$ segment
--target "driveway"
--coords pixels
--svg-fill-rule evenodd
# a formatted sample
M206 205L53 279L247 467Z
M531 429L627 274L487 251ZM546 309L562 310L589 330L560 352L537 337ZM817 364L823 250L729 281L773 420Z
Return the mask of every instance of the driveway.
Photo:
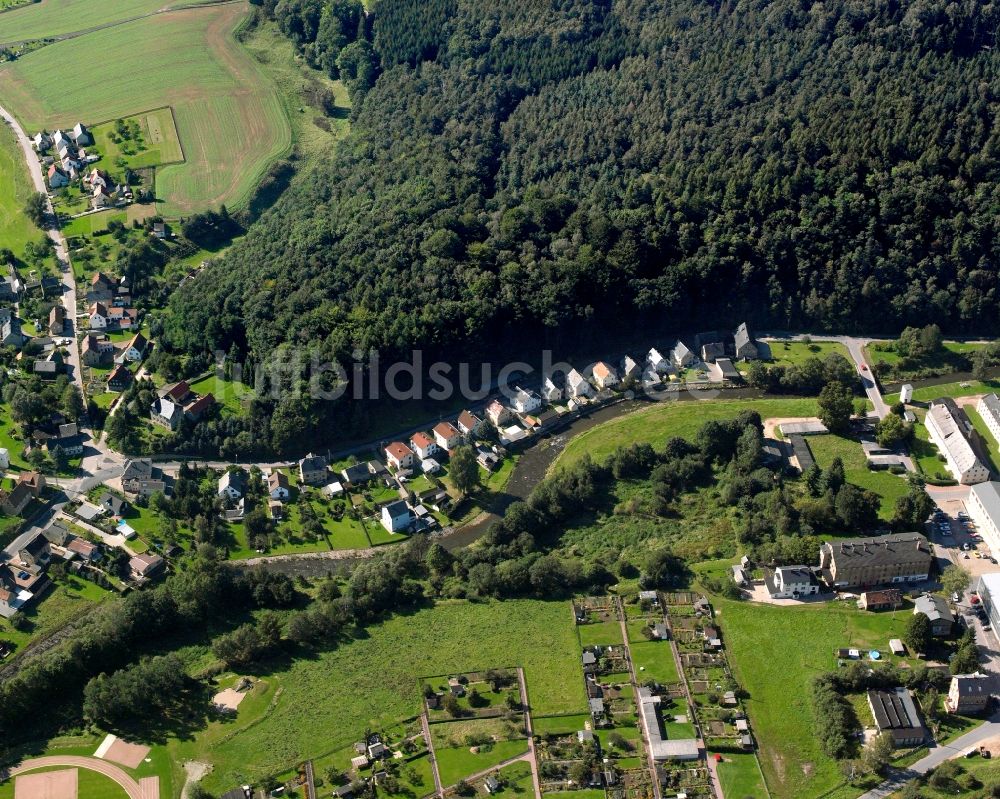
M946 760L962 756L966 752L1000 733L1000 713L996 713L977 728L947 744L933 746L929 754L906 769L894 772L890 777L876 788L861 795L858 799L884 799L899 789L909 780L926 773Z

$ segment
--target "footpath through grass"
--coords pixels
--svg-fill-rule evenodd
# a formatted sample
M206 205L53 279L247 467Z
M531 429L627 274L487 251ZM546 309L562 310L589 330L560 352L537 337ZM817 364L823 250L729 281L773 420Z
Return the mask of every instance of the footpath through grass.
M553 464L553 468L573 464L588 454L597 462L604 461L616 448L639 442L648 442L659 448L669 438L677 435L691 440L705 421L734 418L743 410L756 410L762 418L815 416L817 412L816 400L812 398L796 399L768 399L736 400L718 399L666 402L642 408L582 432L571 441Z

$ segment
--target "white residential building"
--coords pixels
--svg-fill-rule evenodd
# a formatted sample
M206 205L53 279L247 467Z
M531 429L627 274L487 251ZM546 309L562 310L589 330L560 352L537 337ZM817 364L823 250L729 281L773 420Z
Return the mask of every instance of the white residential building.
M977 411L983 419L987 427L995 440L1000 441L1000 397L995 393L991 393L982 397L978 402L976 406Z
M598 387L602 389L610 388L618 385L620 381L613 367L602 361L595 364L592 370L593 378Z
M972 486L965 504L966 509L988 547L995 556L1000 554L1000 483L991 481L977 484Z
M568 374L566 378L566 392L568 397L576 399L592 396L594 392L592 387L576 369L572 369Z
M557 386L551 378L547 376L543 379L542 390L542 395L546 402L552 403L563 399L563 390Z
M804 565L781 566L774 570L772 579L766 580L768 592L772 598L797 598L819 593L819 585L810 568Z
M655 348L651 348L647 355L647 362L652 369L658 373L664 373L670 371L670 362Z
M530 413L541 408L542 404L541 397L533 391L527 390L515 385L515 392L511 400L511 405L516 412L521 413Z
M913 393L913 385L907 383L902 386L900 392L900 402L905 405L911 401Z
M630 379L639 380L642 372L642 366L633 360L630 356L626 355L622 362L622 379L625 380Z
M949 469L957 481L966 485L972 485L989 480L989 470L977 457L969 439L968 433L956 416L957 408L953 401L945 399L932 404L926 415L925 422L930 438L944 456Z
M678 369L686 367L695 360L694 354L682 341L678 340L671 351L671 360Z

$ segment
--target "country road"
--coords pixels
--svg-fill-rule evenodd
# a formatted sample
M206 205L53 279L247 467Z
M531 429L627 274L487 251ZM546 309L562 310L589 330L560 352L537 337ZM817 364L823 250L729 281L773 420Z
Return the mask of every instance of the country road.
M68 362L72 368L74 380L82 394L84 389L79 350L75 328L77 309L77 294L76 283L65 238L56 224L56 218L51 200L47 198L47 210L52 222L45 232L53 244L61 273L62 303L66 312L66 328L63 332L64 336L72 338L73 342L68 348L69 354ZM33 183L35 190L48 196L40 163L34 151L31 141L19 123L10 111L0 105L0 116L13 131L23 152L25 161Z

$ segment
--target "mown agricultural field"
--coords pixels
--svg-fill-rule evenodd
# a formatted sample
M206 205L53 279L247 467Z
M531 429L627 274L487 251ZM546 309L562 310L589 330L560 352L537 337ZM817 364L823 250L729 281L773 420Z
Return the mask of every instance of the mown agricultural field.
M23 212L24 206L33 189L23 158L23 154L11 130L5 125L0 125L0 246L9 249L20 257L26 243L43 235Z
M158 0L115 0L109 3L98 0L42 0L37 3L25 2L23 6L6 12L0 23L0 44L33 39L56 37L116 23L154 12L171 4ZM0 0L0 8L21 5L23 0ZM174 5L192 5L206 0L185 0Z
M174 11L116 25L52 44L0 68L6 103L29 131L70 125L80 120L92 125L170 105L186 162L158 169L156 178L159 212L171 217L222 204L237 205L246 199L272 162L291 146L291 130L275 85L234 38L234 31L247 12L247 4L234 4ZM101 63L101 69L80 69L81 64Z

